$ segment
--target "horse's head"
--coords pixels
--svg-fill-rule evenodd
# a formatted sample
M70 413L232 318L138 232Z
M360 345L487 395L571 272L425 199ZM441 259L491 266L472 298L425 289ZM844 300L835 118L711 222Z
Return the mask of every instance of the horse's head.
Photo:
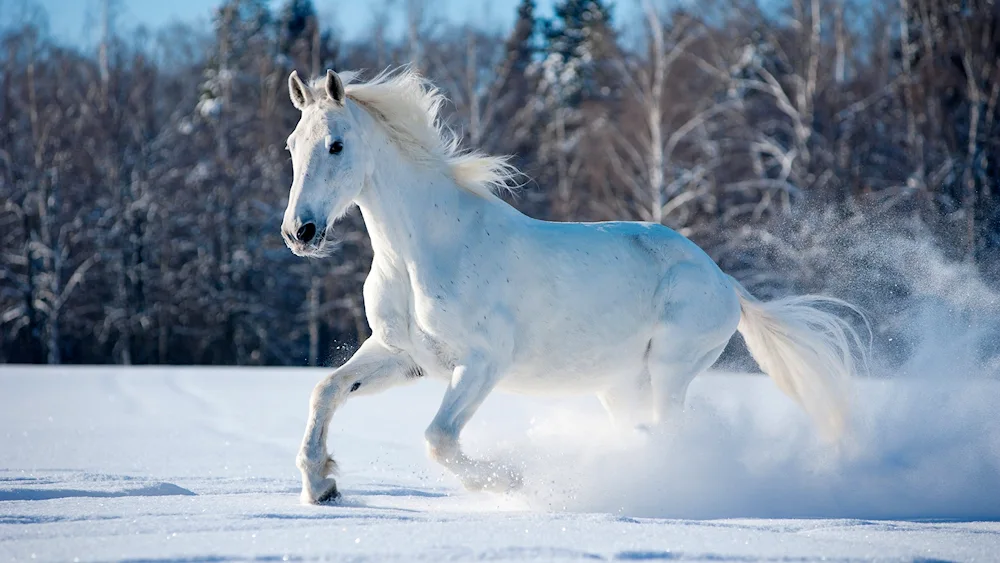
M294 70L289 77L289 89L292 102L302 113L299 122L287 141L287 148L292 155L293 177L288 204L282 223L282 235L289 248L296 254L302 256L321 256L327 240L327 230L349 207L362 188L366 175L361 140L356 122L347 106L344 84L336 72L328 71L322 91L311 88L300 80Z

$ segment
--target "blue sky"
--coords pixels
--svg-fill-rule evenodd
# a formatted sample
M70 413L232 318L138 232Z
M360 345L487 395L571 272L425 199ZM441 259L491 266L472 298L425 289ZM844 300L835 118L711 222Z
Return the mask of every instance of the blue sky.
M122 10L118 23L119 30L130 29L140 24L155 28L177 20L195 23L207 23L212 9L219 4L219 0L117 0ZM50 31L67 42L85 44L95 41L99 32L99 19L101 0L33 0L48 12ZM518 0L436 0L431 2L435 13L453 22L473 21L480 25L508 29L514 21ZM362 36L370 24L373 9L385 0L313 0L325 26L334 23L350 40ZM537 0L540 14L550 15L553 0ZM7 18L2 12L10 10L8 2L0 1L0 17ZM282 1L272 0L272 6L279 7ZM401 6L404 0L395 0L392 4ZM396 7L393 12L399 13L402 8Z

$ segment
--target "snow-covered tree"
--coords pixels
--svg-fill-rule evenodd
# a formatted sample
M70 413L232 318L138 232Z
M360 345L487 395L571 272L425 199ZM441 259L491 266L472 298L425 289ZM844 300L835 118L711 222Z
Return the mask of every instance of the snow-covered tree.
M564 0L554 5L555 17L544 22L544 34L546 42L545 57L542 67L545 87L551 89L553 95L561 102L571 106L578 106L588 100L596 100L609 96L615 86L611 68L612 56L616 54L615 32L611 24L609 7L601 0Z
M583 167L585 152L578 150L582 137L602 124L602 110L592 106L588 116L585 105L610 97L616 85L612 78L611 64L616 52L615 34L611 24L609 7L599 0L564 0L555 5L555 18L545 21L543 58L536 66L539 92L538 113L547 122L540 151L544 168L552 169L546 179L554 185L552 213L557 217L569 217L573 214L572 188Z

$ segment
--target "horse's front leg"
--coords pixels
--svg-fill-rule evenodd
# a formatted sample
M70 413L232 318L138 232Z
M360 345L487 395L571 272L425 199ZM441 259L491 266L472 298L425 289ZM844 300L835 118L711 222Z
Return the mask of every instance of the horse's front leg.
M334 411L345 402L348 395L359 395L376 393L402 383L420 374L420 370L405 353L391 349L374 338L369 338L348 361L315 386L311 396L309 414L305 434L297 457L296 463L302 474L303 485L301 495L302 502L312 504L335 499L339 495L333 475L337 467L327 449L327 433L329 424Z
M459 443L460 433L499 380L497 366L481 356L475 356L455 368L452 379L437 413L425 433L429 456L456 474L467 489L504 491L519 487L522 477L512 468L496 463L469 458L462 450Z

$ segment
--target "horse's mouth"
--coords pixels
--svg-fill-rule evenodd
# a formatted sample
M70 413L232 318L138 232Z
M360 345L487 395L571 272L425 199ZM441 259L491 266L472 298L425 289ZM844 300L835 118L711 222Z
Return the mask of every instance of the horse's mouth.
M285 240L286 245L296 256L310 258L322 258L330 255L337 246L335 239L331 235L330 229L328 228L318 232L315 238L307 243L292 240L286 237Z

